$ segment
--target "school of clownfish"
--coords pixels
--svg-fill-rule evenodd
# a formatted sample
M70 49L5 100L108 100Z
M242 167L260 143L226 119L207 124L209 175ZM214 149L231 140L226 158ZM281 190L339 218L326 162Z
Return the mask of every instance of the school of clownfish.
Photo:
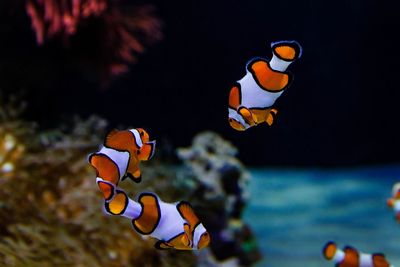
M155 193L141 192L136 201L132 200L118 185L127 178L138 184L141 180L140 162L150 160L154 154L156 142L150 141L149 134L141 128L126 130L113 130L106 137L103 145L99 151L89 155L89 161L96 171L96 182L104 198L104 210L107 214L123 216L131 220L132 226L139 234L150 236L156 239L155 248L160 249L195 250L207 247L211 241L209 234L195 213L191 205L185 201L180 201L176 203L164 203ZM275 102L290 85L293 79L293 75L287 71L288 66L301 56L302 48L297 41L279 41L271 44L272 54L271 61L264 58L254 58L247 63L245 76L234 84L229 92L228 119L230 125L234 130L243 131L264 122L270 126L274 123L277 113L277 109L273 107ZM364 254L351 247L347 246L342 250L337 248L336 244L330 240L323 248L323 256L339 267L387 267L391 266L382 253L370 254ZM400 223L400 183L393 188L393 197L388 200L387 204L394 209L397 219Z

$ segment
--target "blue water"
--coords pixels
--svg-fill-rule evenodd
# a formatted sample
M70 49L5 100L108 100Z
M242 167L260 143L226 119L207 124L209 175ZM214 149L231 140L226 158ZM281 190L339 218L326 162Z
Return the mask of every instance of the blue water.
M330 240L335 241L340 247L351 245L364 252L383 252L392 265L400 267L400 225L394 220L393 213L386 205L386 200L390 196L393 183L400 181L400 166L381 167L340 170L255 169L251 169L250 199L244 215L244 220L251 225L258 239L264 258L257 266L276 267L293 267L302 266L309 267L334 266L323 258L321 251L324 244Z

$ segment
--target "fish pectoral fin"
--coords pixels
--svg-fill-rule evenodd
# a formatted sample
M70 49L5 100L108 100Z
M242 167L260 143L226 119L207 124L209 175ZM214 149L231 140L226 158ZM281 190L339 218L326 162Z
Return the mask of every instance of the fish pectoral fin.
M253 115L251 111L247 108L242 106L240 107L239 107L237 111L250 126L252 126L256 125L256 123L253 117Z
M168 243L164 241L160 241L160 240L156 242L154 246L157 249L162 250L174 248L168 244Z
M190 241L188 235L186 233L181 237L181 241L184 246L188 246L190 245Z
M156 142L155 140L153 141L151 141L144 144L138 152L138 159L142 161L146 161L152 158L154 154L155 150Z
M136 183L140 183L142 179L141 173L139 169L138 170L133 173L133 174L129 172L127 172L125 176L121 179L124 180L127 178L131 179L132 181Z
M190 225L186 223L184 223L184 234L182 236L181 240L183 245L186 246L190 246L192 240L191 239L191 232Z
M112 183L104 181L103 179L99 178L98 177L97 182L98 186L101 191L102 191L105 201L109 201L114 197L115 193L115 187Z
M271 126L275 120L275 118L278 112L274 107L273 109L271 109L267 116L265 120L268 125Z

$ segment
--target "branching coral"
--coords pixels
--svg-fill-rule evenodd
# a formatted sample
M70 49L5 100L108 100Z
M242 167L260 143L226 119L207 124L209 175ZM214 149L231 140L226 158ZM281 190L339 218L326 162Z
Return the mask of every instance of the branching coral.
M90 54L97 50L99 54L93 55L92 60L98 63L99 58L103 58L103 62L104 66L103 75L115 75L123 73L128 70L128 64L135 62L137 54L144 53L145 46L161 39L162 37L161 31L162 23L154 14L154 8L149 5L134 6L123 4L122 1L113 0L109 1L105 0L26 0L26 10L31 20L32 27L36 35L36 41L39 45L43 45L47 39L53 39L60 36L64 41L68 41L72 37L79 33L84 43L78 42L77 46L81 49Z

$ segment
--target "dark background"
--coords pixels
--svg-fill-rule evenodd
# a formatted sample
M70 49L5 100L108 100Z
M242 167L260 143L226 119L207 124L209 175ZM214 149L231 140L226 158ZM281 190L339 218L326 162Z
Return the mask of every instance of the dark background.
M116 79L107 87L101 86L88 69L76 69L76 61L71 61L68 50L55 41L38 48L23 6L4 1L0 5L0 89L4 95L22 91L29 104L25 117L39 122L43 128L55 127L75 114L85 117L95 113L109 120L111 127L144 127L158 140L168 139L174 146L188 146L196 133L203 130L215 130L239 148L239 158L249 165L326 166L351 166L400 162L398 115L400 95L398 85L400 3L394 0L312 1L151 1L157 8L157 13L164 22L164 40L148 48L129 73ZM278 119L272 127L261 125L241 133L230 128L227 119L227 104L230 85L244 75L246 62L254 56L270 57L270 42L286 39L299 41L303 47L303 57L289 67L295 78L294 83L277 101ZM84 40L91 36L76 36Z

